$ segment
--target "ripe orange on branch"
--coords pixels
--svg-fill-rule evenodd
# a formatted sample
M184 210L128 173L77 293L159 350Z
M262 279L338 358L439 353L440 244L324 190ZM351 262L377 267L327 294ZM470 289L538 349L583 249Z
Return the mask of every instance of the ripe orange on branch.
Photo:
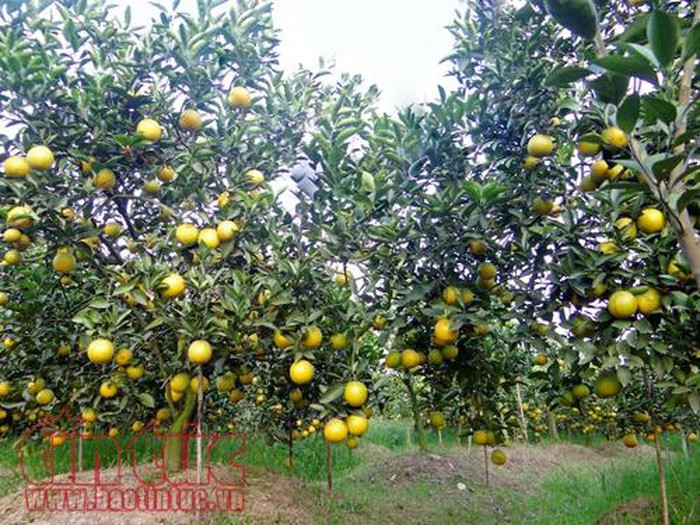
M192 363L201 365L207 363L211 360L213 352L210 343L204 340L196 340L189 345L188 352L188 358Z

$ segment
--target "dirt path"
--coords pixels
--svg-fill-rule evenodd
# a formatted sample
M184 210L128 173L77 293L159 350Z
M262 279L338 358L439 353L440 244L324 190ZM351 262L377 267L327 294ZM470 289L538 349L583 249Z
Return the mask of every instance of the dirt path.
M137 525L213 523L290 524L300 525L341 521L346 524L376 522L379 515L382 523L469 523L469 515L477 511L494 518L507 520L508 509L484 489L484 459L481 450L475 447L468 453L465 449L452 448L426 454L411 452L396 454L375 445L370 445L360 452L370 460L338 482L338 490L330 496L322 486L306 484L297 479L253 468L249 469L244 513L236 518L209 517L198 522L191 513L112 512L108 513L30 513L25 510L23 491L19 490L0 498L0 523L7 525L32 523L38 525ZM615 444L594 448L568 444L549 444L545 446L515 446L507 448L508 462L503 468L490 465L490 484L496 490L524 494L536 489L540 480L547 474L561 468L581 467L600 468L614 463L630 461L651 453L651 448L642 446L634 450L626 450ZM124 479L126 484L136 484L135 480Z

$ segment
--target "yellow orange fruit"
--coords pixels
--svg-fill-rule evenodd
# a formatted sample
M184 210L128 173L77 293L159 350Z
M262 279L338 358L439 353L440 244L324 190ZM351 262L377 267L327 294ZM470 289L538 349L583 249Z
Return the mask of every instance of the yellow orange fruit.
M581 181L580 190L585 193L596 190L598 185L594 179L590 176L584 176Z
M459 291L456 287L452 286L448 286L443 290L442 295L443 300L446 304L451 305L456 304L458 300L459 295Z
M577 400L583 400L587 398L590 394L590 390L587 385L581 384L577 384L579 385L575 385L571 391L572 396Z
M57 251L52 263L53 269L57 272L65 275L70 273L74 270L76 263L75 257L68 251L64 249Z
M53 391L45 388L41 390L36 394L36 402L41 405L46 405L52 402L55 397Z
M367 431L369 427L369 421L365 417L358 415L352 415L348 416L345 421L349 434L356 436L363 436Z
M111 221L104 225L103 231L106 236L114 238L118 237L121 233L121 228L118 223Z
M308 360L302 359L290 365L289 374L290 378L294 384L302 385L310 383L314 375L314 367Z
M533 156L528 156L523 160L522 165L522 167L526 170L530 170L534 168L535 166L541 162L541 159L537 157Z
M211 360L213 353L210 343L204 340L197 340L192 342L188 348L188 358L192 363L201 365L207 363Z
M457 346L453 345L447 345L442 348L442 354L444 358L444 359L451 360L456 359L459 353L459 350Z
M305 329L301 344L305 348L309 349L313 349L318 348L321 344L323 339L323 335L321 330L316 326L310 326Z
M97 421L98 416L95 410L91 408L88 408L82 411L82 420L89 423L93 423Z
M100 395L106 399L110 399L116 396L119 392L119 390L114 382L110 381L104 381L100 386Z
M592 157L596 155L600 152L600 145L595 143L584 141L578 141L577 146L579 153L582 157Z
M617 253L620 249L615 242L609 241L604 241L599 245L598 250L601 253L607 255Z
M385 364L387 368L394 369L399 367L402 363L402 354L397 351L393 351L385 356Z
M628 448L633 448L637 446L637 440L635 436L630 434L624 436L623 441L624 445Z
M159 140L162 136L162 131L161 127L157 121L153 119L147 118L139 121L136 128L136 132L141 135L145 139L151 141L155 141Z
M222 242L226 242L231 240L237 235L240 230L240 228L236 222L228 220L225 220L217 225L216 231L219 238Z
M252 98L250 94L245 87L238 86L231 89L228 95L228 101L233 107L240 108L249 108L252 104Z
M187 246L191 246L197 243L199 236L199 229L195 225L187 223L183 223L178 226L175 233L176 238L182 245Z
M33 169L46 170L51 168L54 163L54 154L48 147L41 145L32 147L28 152L26 160Z
M552 137L541 134L536 134L528 141L527 148L527 153L531 156L540 158L546 156L551 155L554 150L554 142Z
M127 364L133 357L133 353L130 349L126 348L120 348L115 355L114 360L117 365L123 366Z
M334 418L325 423L323 434L326 441L335 444L345 441L348 436L348 428L345 422L336 418Z
M20 230L15 228L8 228L3 234L3 240L6 242L17 242L20 238L22 234Z
M637 235L637 229L634 222L631 218L627 217L620 217L614 224L616 229L620 231L620 235L625 238L629 240L634 240Z
M332 348L337 351L345 349L349 344L348 337L344 334L339 333L332 335L330 339L330 343Z
M617 149L623 148L627 146L628 141L627 137L623 131L617 127L614 126L604 129L602 133L602 138L605 143L610 146Z
M655 288L649 288L646 292L636 297L639 312L644 315L648 315L658 310L662 306L661 295Z
M494 449L491 455L491 459L492 463L498 466L504 465L507 461L507 455L503 450L499 449Z
M488 432L484 430L476 430L473 435L473 440L474 444L481 446L488 445L489 441Z
M641 213L637 219L637 225L642 232L649 234L659 233L664 227L666 222L663 213L657 209L653 208L645 208Z
M31 227L33 220L31 216L32 212L31 208L27 206L14 206L7 212L6 221L8 225L21 230Z
M489 281L495 278L497 274L497 269L493 264L489 263L483 263L479 265L478 271L479 277L484 281Z
M161 283L162 288L161 293L162 296L169 299L176 298L182 295L186 289L186 283L184 278L179 273L171 273L162 280Z
M158 168L156 175L158 179L162 182L170 182L175 179L176 175L175 170L171 167L166 165Z
M0 382L0 398L2 398L6 397L10 394L12 390L12 386L10 382L5 380L1 381Z
M443 318L436 321L434 328L434 333L435 339L441 342L449 343L454 341L458 336L458 330L452 329L452 324L450 320L451 319Z
M421 357L419 353L412 349L405 349L400 355L400 363L403 368L409 370L415 368L421 364Z
M196 110L192 109L185 109L180 116L178 122L180 127L189 131L197 131L201 129L202 125L202 117Z
M127 377L133 380L141 379L145 373L145 369L143 365L131 365L126 367L126 371Z
M252 169L254 170L249 170L246 174L246 179L247 183L253 186L258 186L262 185L265 181L264 175L258 170Z
M190 384L190 376L185 372L180 372L171 379L169 383L169 387L172 392L182 393L186 391Z
M361 381L351 381L346 384L344 390L344 398L347 404L353 407L360 407L366 402L368 395L367 387Z
M98 188L108 190L112 189L116 184L116 178L112 170L105 168L103 168L94 175L93 180L93 185Z
M280 330L275 330L273 337L273 342L277 348L282 349L288 348L288 347L292 346L293 342L290 338L284 335Z
M112 360L114 353L114 348L113 344L110 340L103 338L98 338L91 341L88 346L87 351L88 358L92 363L99 364L104 364L109 362Z
M621 390L622 386L616 375L614 373L604 372L599 376L594 385L594 391L598 397L606 399L616 396Z
M606 179L609 166L606 161L602 159L598 159L591 164L590 176L595 183L599 183Z
M637 312L638 306L637 298L629 292L625 291L618 291L613 293L609 299L608 306L608 311L615 317L620 319L632 317Z
M30 164L24 157L16 156L11 156L6 158L3 164L4 173L7 177L14 178L19 178L26 177L30 170Z
M204 244L207 248L214 249L220 246L220 239L215 228L204 228L199 232L198 241L199 243Z
M485 255L487 250L487 244L482 240L470 240L469 243L470 250L473 255L481 257Z

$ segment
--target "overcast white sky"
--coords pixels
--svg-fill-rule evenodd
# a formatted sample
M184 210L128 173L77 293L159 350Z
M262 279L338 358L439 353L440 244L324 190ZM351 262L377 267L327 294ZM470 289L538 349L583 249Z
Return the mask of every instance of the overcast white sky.
M280 60L284 69L294 69L299 63L314 69L320 56L334 60L339 72L360 73L367 82L377 84L382 91L381 108L390 112L397 106L430 100L437 95L437 85L451 86L450 79L444 78L447 68L438 63L451 51L451 37L444 27L452 21L456 9L463 3L459 0L274 0L274 18L276 27L281 30ZM132 20L144 21L151 18L154 8L145 0L118 0L117 6L132 5ZM182 0L180 9L194 12L195 0Z

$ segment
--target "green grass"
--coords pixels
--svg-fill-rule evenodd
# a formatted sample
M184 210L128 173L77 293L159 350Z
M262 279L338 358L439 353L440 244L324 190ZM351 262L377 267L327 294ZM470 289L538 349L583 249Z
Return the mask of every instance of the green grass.
M290 471L283 466L289 450L281 443L270 444L259 438L249 436L244 461L253 477L266 470L298 478L300 499L309 502L308 509L319 523L369 523L381 513L395 511L397 501L403 514L415 516L422 523L495 523L512 522L543 525L552 524L582 525L595 524L599 518L620 505L638 499L658 501L658 479L654 457L650 454L639 460L615 463L611 466L564 464L537 480L523 472L521 484L532 489L528 494L501 486L487 492L480 479L466 480L469 492L436 495L436 487L418 479L395 485L381 481L358 483L357 480L372 480L377 470L374 453L389 457L416 451L417 439L406 422L373 420L369 433L362 440L363 450L351 451L343 446L333 446L334 496L329 498L325 489L326 473L326 445L319 437L298 441L294 448L294 468ZM688 460L682 456L678 434L664 440L664 448L672 452L672 461L667 474L674 524L700 523L700 451ZM436 432L427 431L429 448L440 454L461 454L454 431L449 429L442 434L442 445ZM0 440L0 469L16 471L18 460L10 439ZM1 477L0 496L13 491L24 483L19 473ZM29 468L40 468L37 444L28 447ZM142 460L148 458L151 448L148 442L140 442L135 454ZM117 460L114 451L101 448L103 464L112 465ZM70 464L67 454L57 456L57 471L66 471ZM252 523L244 515L225 518L221 524ZM84 442L84 456L89 459L98 443ZM606 438L595 435L590 441L591 446L600 446ZM584 444L580 438L572 436L565 441ZM620 520L620 524L636 522Z
M512 499L510 503L515 506L523 524L557 524L582 525L595 524L599 518L618 506L640 498L660 502L658 473L654 458L649 457L635 462L594 469L578 466L547 475L539 491L525 500ZM687 459L676 453L666 465L668 490L673 524L700 523L700 454L696 453ZM621 519L619 523L637 523ZM676 448L675 444L671 444L670 449ZM646 515L653 511L647 510Z

